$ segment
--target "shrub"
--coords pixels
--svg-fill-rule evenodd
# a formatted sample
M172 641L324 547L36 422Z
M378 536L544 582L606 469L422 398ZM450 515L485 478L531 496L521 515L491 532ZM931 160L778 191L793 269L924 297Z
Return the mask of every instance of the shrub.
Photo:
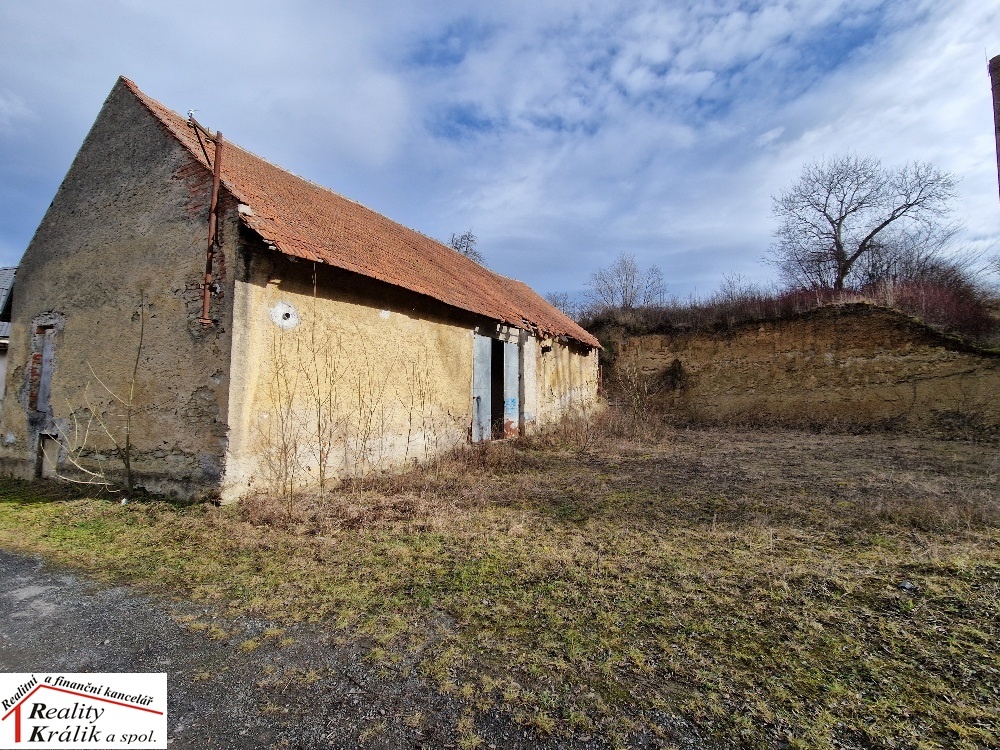
M606 365L613 363L616 351L608 333L615 331L628 335L729 330L742 325L778 319L808 312L827 305L863 302L891 308L920 319L928 325L942 332L959 336L980 346L996 346L1000 335L1000 319L992 313L990 300L985 290L965 279L946 277L883 282L858 289L839 291L819 289L771 289L727 279L719 290L705 299L691 298L685 301L675 299L665 305L628 309L606 309L581 319L583 326L597 333L607 350L604 359Z

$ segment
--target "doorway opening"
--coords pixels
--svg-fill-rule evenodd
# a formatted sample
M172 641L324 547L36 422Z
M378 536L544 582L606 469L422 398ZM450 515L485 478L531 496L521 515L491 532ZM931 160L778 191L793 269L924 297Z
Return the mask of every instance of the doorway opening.
M43 433L39 435L38 442L38 451L36 462L35 477L44 479L57 478L58 474L58 462L60 446L57 436Z
M472 441L477 442L518 436L521 431L520 395L521 361L521 350L516 333L508 333L505 338L488 336L475 333L473 370L473 410Z
M491 339L490 388L491 392L490 397L490 439L500 439L504 437L504 342L496 339Z

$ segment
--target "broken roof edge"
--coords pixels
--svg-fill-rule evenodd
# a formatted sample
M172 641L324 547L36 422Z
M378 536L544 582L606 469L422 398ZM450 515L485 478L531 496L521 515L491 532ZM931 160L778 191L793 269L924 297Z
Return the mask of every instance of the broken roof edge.
M225 148L233 148L339 200L346 201L406 231L422 237L454 255L462 261L493 278L497 284L509 283L516 285L564 321L568 325L545 324L528 317L527 311L516 310L521 317L515 321L504 315L490 314L459 303L442 294L434 294L429 290L405 284L396 279L387 278L375 271L354 267L324 259L319 252L312 252L312 248L322 251L326 247L299 236L289 238L310 249L310 257L287 246L283 239L266 232L263 221L255 221L258 213L265 215L260 206L223 175L219 176L221 184L237 201L248 206L254 214L247 216L240 214L239 221L283 254L341 268L428 297L451 307L509 325L532 331L535 335L570 338L591 349L602 349L599 340L548 302L523 281L504 276L475 262L436 239L419 231L405 226L355 200L341 194L328 187L293 173L224 138ZM174 117L194 128L193 124L143 92L130 78L120 75L118 80L168 132L200 165L211 174L212 168L205 154L198 151L191 143L186 132L179 131ZM222 157L222 172L226 171L226 159Z

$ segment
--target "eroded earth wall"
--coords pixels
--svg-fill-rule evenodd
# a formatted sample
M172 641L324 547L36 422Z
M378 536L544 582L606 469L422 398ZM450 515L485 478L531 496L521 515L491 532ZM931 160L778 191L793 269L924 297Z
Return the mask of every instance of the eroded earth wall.
M918 321L891 310L860 304L824 308L792 318L744 326L718 333L680 333L619 338L616 366L636 368L641 376L651 380L655 400L681 419L718 421L731 420L823 427L918 427L959 435L1000 432L1000 355L975 349L931 330Z

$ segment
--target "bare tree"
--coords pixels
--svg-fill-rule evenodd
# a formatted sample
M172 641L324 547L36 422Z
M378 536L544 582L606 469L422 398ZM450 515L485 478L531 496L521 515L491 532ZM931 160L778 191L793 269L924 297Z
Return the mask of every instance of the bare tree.
M549 292L544 295L547 301L556 308L572 319L576 318L578 313L579 307L572 299L569 293L565 292Z
M468 258L481 265L486 266L486 261L485 257L477 248L478 237L474 234L471 228L461 234L452 233L449 240L448 245L452 248Z
M1000 252L990 258L987 263L987 268L996 274L1000 275Z
M644 271L636 263L634 255L622 252L610 266L600 269L592 274L586 293L591 302L599 308L629 310L641 306L655 305L662 303L666 290L662 272L655 264Z
M956 230L944 223L955 193L956 178L929 164L918 162L894 168L886 167L876 158L847 155L806 165L798 181L785 192L773 199L773 213L780 223L767 258L787 281L797 286L841 290L852 279L859 283L871 283L870 273L891 266L896 258L920 248L920 254L951 241Z

